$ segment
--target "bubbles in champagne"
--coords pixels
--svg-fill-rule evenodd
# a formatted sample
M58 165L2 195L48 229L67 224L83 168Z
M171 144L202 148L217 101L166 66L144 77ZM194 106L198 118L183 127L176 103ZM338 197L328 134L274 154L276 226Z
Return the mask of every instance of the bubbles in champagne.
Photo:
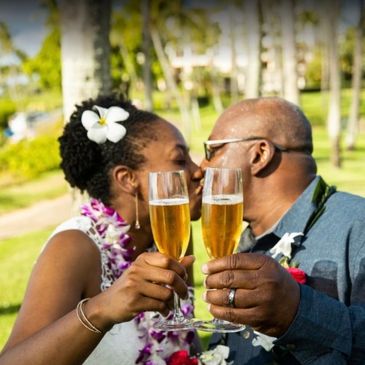
M209 195L203 197L202 212L202 226L203 238L208 254L212 258L218 258L232 254L237 246L242 229L243 213L243 198L242 194L233 194L231 195Z
M159 251L160 252L176 259L180 259L184 256L188 246L190 235L190 215L189 202L188 198L179 198L161 199L153 200L149 202L150 208L150 218L152 230L156 245Z
M225 205L243 203L243 195L241 194L222 194L218 195L212 195L204 196L203 199L203 204L210 204Z
M149 201L149 205L164 206L174 205L189 204L189 202L188 198L182 197L175 197L177 198L159 199L151 200Z

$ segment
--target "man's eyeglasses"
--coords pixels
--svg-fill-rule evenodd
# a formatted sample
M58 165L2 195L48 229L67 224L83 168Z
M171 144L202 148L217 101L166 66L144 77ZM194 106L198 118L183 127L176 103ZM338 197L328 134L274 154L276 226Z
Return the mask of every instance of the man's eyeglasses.
M208 161L212 158L215 151L220 148L229 143L243 142L259 140L266 140L273 144L274 147L278 150L282 152L285 152L290 150L278 144L274 143L263 137L258 137L254 136L256 137L240 138L225 139L219 140L213 140L205 141L204 143L205 159Z

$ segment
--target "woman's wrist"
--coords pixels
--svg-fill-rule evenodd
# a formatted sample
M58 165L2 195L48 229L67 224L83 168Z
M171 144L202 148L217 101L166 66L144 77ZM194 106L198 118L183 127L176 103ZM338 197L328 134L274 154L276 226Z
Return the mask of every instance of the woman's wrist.
M90 322L103 333L107 332L113 327L114 323L109 319L105 312L104 307L98 297L96 296L84 303L84 311L85 315Z

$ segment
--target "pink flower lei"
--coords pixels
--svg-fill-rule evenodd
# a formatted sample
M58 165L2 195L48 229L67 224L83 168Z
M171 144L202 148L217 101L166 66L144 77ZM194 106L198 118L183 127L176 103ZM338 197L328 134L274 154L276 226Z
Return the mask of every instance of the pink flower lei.
M100 201L96 199L91 199L90 202L81 206L81 214L91 219L94 223L97 231L103 241L100 250L106 254L107 260L106 264L111 271L113 276L113 281L119 278L123 273L133 262L132 257L136 247L130 248L131 238L127 233L131 227L127 223L113 208L106 206ZM166 332L154 329L152 325L161 319L160 314L151 312L141 312L133 319L140 338L145 345L139 350L139 355L134 364L153 365L166 364L172 353L182 349L188 349L194 338L195 333L192 331ZM183 304L181 308L184 316L191 317L194 308L192 304L193 298L193 292L191 287L189 290L189 301ZM165 351L167 346L171 351Z

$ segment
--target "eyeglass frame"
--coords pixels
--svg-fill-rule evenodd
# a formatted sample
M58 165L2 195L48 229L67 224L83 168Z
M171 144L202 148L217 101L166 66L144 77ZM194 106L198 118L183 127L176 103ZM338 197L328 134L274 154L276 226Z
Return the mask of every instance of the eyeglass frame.
M209 162L212 157L211 153L215 150L210 150L209 151L208 146L216 144L217 145L224 145L230 143L242 142L260 140L266 140L270 142L276 149L282 152L287 152L290 150L289 149L279 144L275 143L264 137L252 136L253 137L241 138L236 138L217 140L211 140L205 141L203 142L205 155L205 159Z

